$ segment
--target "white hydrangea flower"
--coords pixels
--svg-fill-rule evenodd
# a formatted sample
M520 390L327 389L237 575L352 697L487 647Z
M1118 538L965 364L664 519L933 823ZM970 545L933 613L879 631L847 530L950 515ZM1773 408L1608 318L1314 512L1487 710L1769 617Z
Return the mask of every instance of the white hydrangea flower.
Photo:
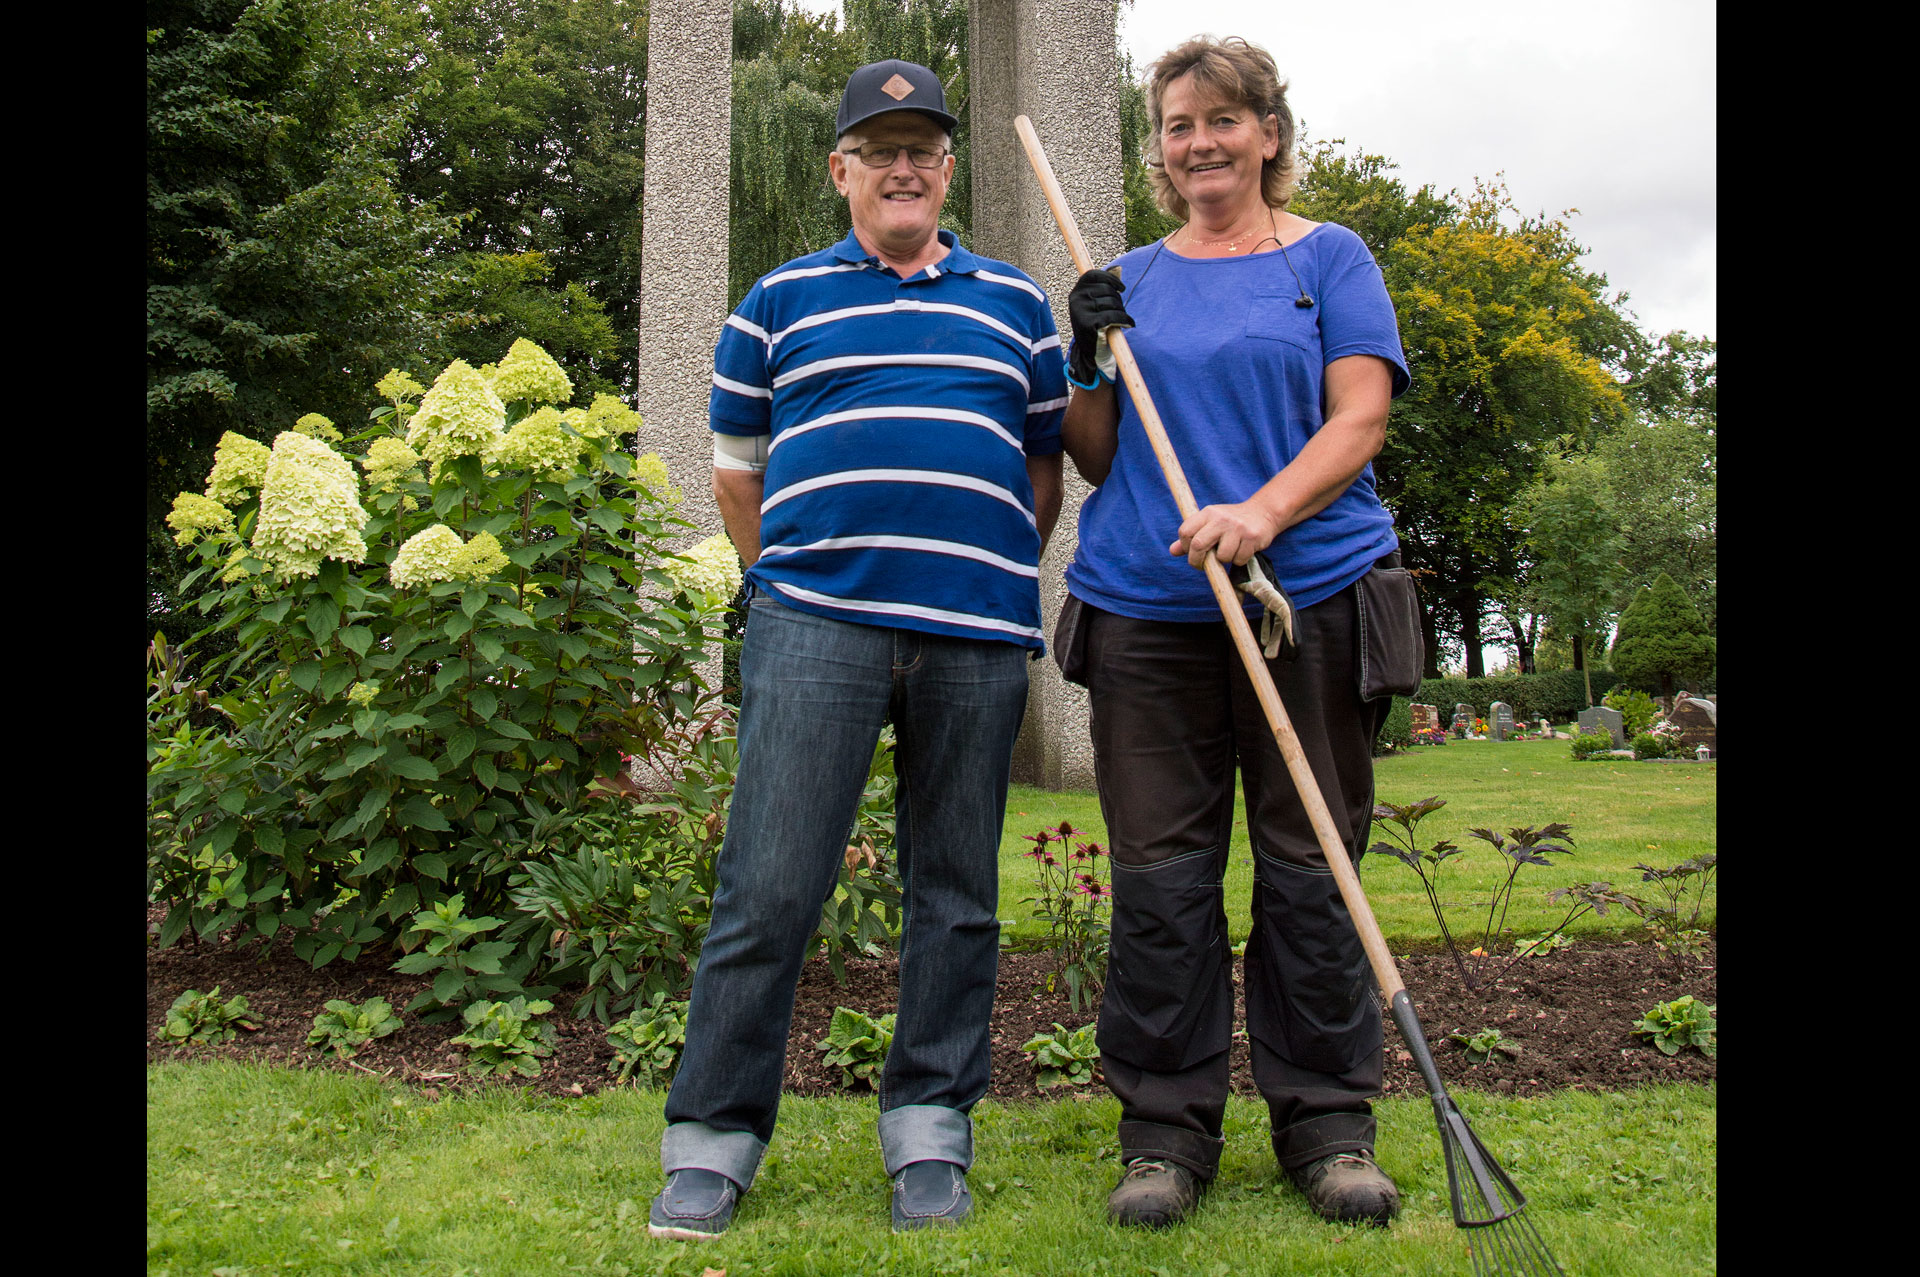
M664 565L669 575L689 595L704 599L709 607L725 606L738 591L743 577L738 552L726 534L720 533L685 550L678 558L669 558Z
M460 456L485 456L499 443L505 418L505 407L482 374L461 360L455 360L442 372L408 423L406 443L432 462L435 477L444 463Z
M448 525L436 524L409 538L400 548L390 568L389 576L395 587L406 588L455 579L453 567L454 558L464 548L459 537Z
M209 475L205 496L215 501L230 507L244 500L260 487L266 473L270 452L267 445L230 431L223 434L216 448L215 463Z
M165 522L175 530L175 544L185 546L207 533L229 531L233 530L233 516L231 510L213 499L197 494L182 492L177 497Z
M636 459L632 472L632 483L662 498L670 504L679 504L683 498L683 493L672 482L667 466L657 453L646 453Z
M515 469L534 471L556 480L572 476L585 445L582 439L565 433L561 411L546 405L515 424L495 445L489 458L494 463Z
M293 429L302 434L329 442L339 442L344 438L331 419L319 413L309 413L304 415L295 422Z
M508 566L509 561L495 536L488 532L481 532L454 554L449 566L456 579L479 580L488 578Z
M286 576L315 575L323 557L362 563L367 553L362 533L367 520L351 465L321 441L291 430L276 436L261 490L260 509L251 548Z
M517 338L490 377L493 391L503 401L523 400L550 403L566 402L573 394L572 384L567 375L545 350L524 338Z
M392 491L402 482L415 480L419 477L417 468L422 458L401 440L390 436L375 439L359 462L366 473L369 491L378 493Z

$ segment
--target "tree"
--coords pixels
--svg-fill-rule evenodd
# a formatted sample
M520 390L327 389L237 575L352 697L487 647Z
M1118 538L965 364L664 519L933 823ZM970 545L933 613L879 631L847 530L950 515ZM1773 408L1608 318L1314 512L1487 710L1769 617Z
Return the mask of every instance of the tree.
M449 344L451 354L477 367L498 362L516 339L525 338L552 354L558 363L583 369L575 387L574 402L585 405L598 393L620 394L620 387L603 375L585 371L591 367L612 368L625 344L610 322L600 301L578 280L555 290L547 282L554 269L546 254L537 251L518 254L471 254L464 259L466 272L450 281L445 298L461 312Z
M1587 703L1592 704L1591 676L1585 659L1588 642L1603 637L1618 604L1620 536L1605 468L1591 457L1563 455L1549 459L1516 507L1531 558L1522 594L1531 611L1549 623L1557 637L1570 641L1573 668L1587 672ZM1531 672L1530 651L1521 672Z
M1717 557L1716 434L1711 428L1672 418L1621 425L1597 443L1594 453L1607 470L1621 529L1622 602L1664 574L1676 581L1700 611L1709 630L1715 629L1717 613Z
M420 50L406 82L430 84L437 90L411 122L400 154L399 181L412 196L462 215L459 231L451 238L457 284L444 303L455 307L466 301L475 275L500 269L485 259L541 253L547 275L520 278L518 292L550 291L562 309L579 310L568 290L582 290L600 305L619 341L604 351L578 345L568 348L579 386L635 386L645 144L647 8L643 0L437 0L411 6L389 0L356 0L385 26L386 38ZM395 94L400 86L382 81L368 86L370 95Z
M180 565L163 522L177 492L198 489L218 440L228 430L267 440L309 411L352 421L368 388L390 367L437 343L445 329L431 301L444 261L432 250L452 228L451 219L396 187L392 153L429 89L423 86L370 102L358 86L384 75L397 80L409 51L363 38L352 6L342 0L151 0L147 7L147 586L149 615L164 614Z
M846 80L858 66L889 57L926 65L942 80L949 112L960 118L953 137L958 159L940 225L970 240L970 161L966 145L968 24L965 0L846 0L844 26L832 15L811 16L791 0L737 0L734 12L729 269L729 305L737 304L756 279L788 260L827 247L845 237L852 225L846 204L831 184L825 158L835 145L837 105Z
M1662 573L1650 587L1640 592L1621 616L1612 652L1611 667L1621 678L1643 686L1658 686L1660 695L1672 698L1677 684L1702 680L1713 674L1716 658L1716 642L1699 612L1671 576Z
M1577 448L1626 415L1627 403L1609 366L1622 360L1633 330L1605 294L1606 280L1579 267L1580 248L1562 220L1520 217L1502 185L1481 182L1450 223L1412 225L1388 245L1381 265L1397 312L1414 385L1395 405L1385 447L1374 463L1378 492L1395 515L1404 558L1421 579L1430 635L1441 627L1435 609L1452 612L1469 676L1479 676L1488 599L1513 592L1522 566L1512 511L1555 441L1564 435Z

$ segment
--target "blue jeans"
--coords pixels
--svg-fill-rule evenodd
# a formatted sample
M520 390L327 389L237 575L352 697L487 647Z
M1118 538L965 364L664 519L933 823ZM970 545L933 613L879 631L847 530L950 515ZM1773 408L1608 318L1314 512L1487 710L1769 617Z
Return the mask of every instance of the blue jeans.
M667 1101L662 1169L705 1168L749 1186L774 1127L797 980L824 902L835 886L879 734L889 718L896 725L896 857L904 891L899 1010L880 1086L880 1138L889 1176L906 1163L932 1158L971 1165L971 1107L985 1094L990 1070L989 1022L998 968L997 861L1012 752L1027 696L1027 651L1015 644L852 624L788 608L756 593L741 654L740 764L719 862L711 923L693 983L686 1047Z

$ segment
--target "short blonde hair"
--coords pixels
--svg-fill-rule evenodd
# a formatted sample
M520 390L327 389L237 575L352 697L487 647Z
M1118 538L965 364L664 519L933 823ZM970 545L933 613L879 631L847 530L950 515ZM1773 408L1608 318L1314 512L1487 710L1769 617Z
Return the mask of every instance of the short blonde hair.
M1170 50L1148 67L1147 94L1151 126L1146 152L1150 184L1160 209L1184 221L1190 217L1190 208L1166 174L1161 146L1164 95L1173 81L1191 73L1197 85L1211 90L1224 101L1252 109L1258 121L1274 115L1278 123L1279 146L1275 156L1262 165L1262 196L1270 208L1285 209L1296 185L1295 122L1286 100L1287 84L1279 79L1275 60L1264 50L1238 37L1198 36Z

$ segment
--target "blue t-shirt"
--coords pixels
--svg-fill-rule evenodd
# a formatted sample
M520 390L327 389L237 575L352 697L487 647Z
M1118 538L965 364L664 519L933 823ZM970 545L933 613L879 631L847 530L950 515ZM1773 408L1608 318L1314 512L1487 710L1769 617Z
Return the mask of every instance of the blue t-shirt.
M1347 228L1328 223L1317 226L1285 250L1240 257L1194 260L1153 244L1120 256L1126 308L1137 324L1126 336L1199 507L1245 501L1291 462L1323 423L1325 366L1348 355L1376 355L1391 362L1394 397L1409 385L1395 317L1380 271L1363 241ZM1139 620L1216 621L1220 612L1205 575L1168 551L1183 522L1130 397L1121 387L1117 453L1109 477L1081 505L1076 553L1065 577L1072 594L1104 610ZM1265 552L1296 607L1319 603L1364 576L1375 560L1399 547L1391 516L1379 502L1370 465L1328 508L1283 532ZM1315 304L1307 309L1295 305L1303 287Z
M1066 390L1059 338L1044 293L1017 268L972 254L941 230L945 258L905 280L867 254L852 234L832 248L795 260L758 280L728 320L717 346L709 426L720 434L770 435L761 526L762 552L748 578L786 605L834 619L1044 648L1038 590L1039 537L1026 458L1058 454Z

